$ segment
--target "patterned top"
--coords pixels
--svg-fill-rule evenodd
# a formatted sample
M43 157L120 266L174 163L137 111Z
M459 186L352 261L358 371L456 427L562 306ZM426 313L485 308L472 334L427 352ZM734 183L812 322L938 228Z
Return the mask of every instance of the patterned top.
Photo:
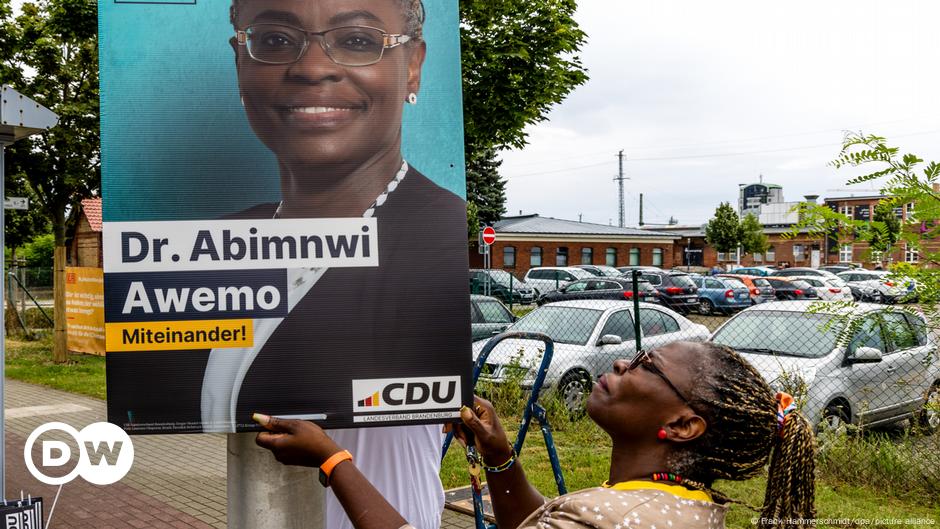
M683 487L659 483L630 481L616 484L609 488L592 488L564 495L548 502L538 509L520 525L519 529L676 529L723 529L728 507L713 503L705 492L687 490Z

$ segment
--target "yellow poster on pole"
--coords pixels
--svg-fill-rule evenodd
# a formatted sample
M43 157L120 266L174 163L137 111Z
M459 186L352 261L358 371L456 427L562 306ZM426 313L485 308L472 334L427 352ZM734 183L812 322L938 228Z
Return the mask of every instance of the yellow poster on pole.
M101 355L105 355L104 297L103 274L102 268L66 267L66 301L67 347L69 351Z

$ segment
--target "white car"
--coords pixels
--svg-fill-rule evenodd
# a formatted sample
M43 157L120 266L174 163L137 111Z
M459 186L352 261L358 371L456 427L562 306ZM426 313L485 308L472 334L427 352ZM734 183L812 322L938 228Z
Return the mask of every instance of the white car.
M802 411L813 424L821 424L824 419L831 429L841 427L846 423L874 426L914 418L926 432L936 431L940 425L940 361L937 354L937 337L922 317L908 311L867 303L860 303L851 307L838 307L808 310L816 301L783 301L756 305L739 313L717 329L711 338L713 342L729 346L744 356L764 377L775 390L789 392L802 403Z
M851 288L842 280L829 278L820 276L788 276L789 279L799 279L809 284L816 292L820 300L825 301L854 301Z
M894 303L905 297L914 286L913 280L901 278L889 278L889 273L884 271L853 270L840 273L839 277L844 280L853 291L857 300L890 303Z
M586 270L575 267L535 267L528 270L523 281L535 288L538 294L543 294L557 290L576 280L583 279L591 279L597 277Z
M602 374L611 371L614 360L632 358L636 351L632 302L608 300L572 300L548 304L535 309L509 327L506 332L519 331L543 333L554 341L554 354L543 386L556 388L570 411L579 412L583 407L583 399L591 391L593 382ZM498 344L486 360L480 378L498 382L518 383L525 388L532 388L545 345L539 341L515 339L506 339ZM668 308L656 304L640 303L641 346L645 349L653 349L677 340L704 341L710 336L706 326L694 323ZM476 360L487 341L478 341L473 344L473 355Z

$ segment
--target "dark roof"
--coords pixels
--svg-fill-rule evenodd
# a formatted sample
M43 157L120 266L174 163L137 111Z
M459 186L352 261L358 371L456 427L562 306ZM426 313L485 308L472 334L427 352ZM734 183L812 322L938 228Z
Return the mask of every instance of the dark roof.
M568 235L596 235L603 236L626 237L664 238L677 239L676 235L669 233L633 228L623 228L600 224L543 217L536 214L523 216L507 217L495 223L494 228L498 233L513 234Z

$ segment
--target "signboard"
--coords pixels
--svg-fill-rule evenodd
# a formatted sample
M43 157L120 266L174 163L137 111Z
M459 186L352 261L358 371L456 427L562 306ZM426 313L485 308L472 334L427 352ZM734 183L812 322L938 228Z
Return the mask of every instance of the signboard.
M17 210L29 210L29 202L28 198L24 197L6 197L4 200L4 209Z
M105 355L105 322L104 299L103 270L99 268L66 267L66 289L65 293L66 305L67 349L71 351L101 355Z
M482 239L484 244L488 246L492 245L496 239L496 233L493 227L488 226L483 229L482 234Z
M4 501L0 506L0 515L4 529L43 529L44 525L43 520L43 502L41 497L31 497L26 499Z
M315 420L327 428L443 422L458 417L460 405L471 402L468 268L458 0L426 1L427 13L413 2L345 2L195 0L187 2L117 2L99 1L104 210L103 236L107 350L108 419L131 433L229 432L257 430L250 418L253 412Z

